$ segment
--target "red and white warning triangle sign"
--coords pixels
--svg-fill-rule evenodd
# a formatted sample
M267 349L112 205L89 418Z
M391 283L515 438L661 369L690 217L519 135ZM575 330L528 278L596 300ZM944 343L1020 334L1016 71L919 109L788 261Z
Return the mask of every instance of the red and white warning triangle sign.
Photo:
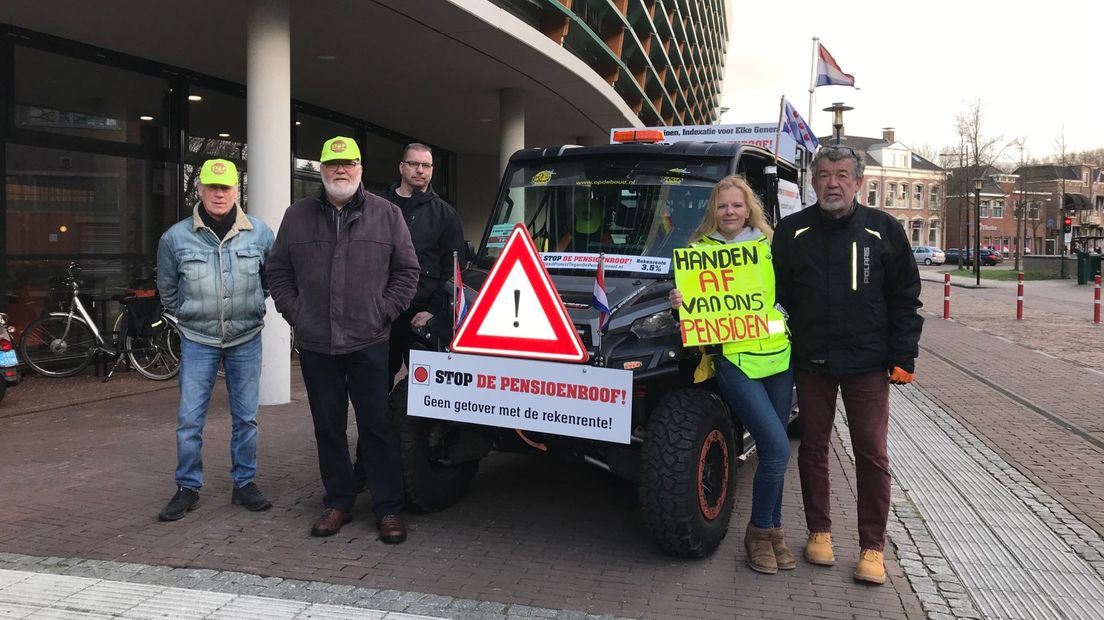
M526 227L519 223L514 227L488 277L452 341L451 349L456 352L561 361L586 362L588 354L539 255Z

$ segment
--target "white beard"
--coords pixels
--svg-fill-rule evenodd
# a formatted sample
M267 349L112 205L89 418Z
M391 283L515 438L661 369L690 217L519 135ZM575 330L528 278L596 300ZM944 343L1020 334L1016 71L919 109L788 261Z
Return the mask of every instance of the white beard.
M328 196L339 202L346 201L352 198L355 194L359 185L359 179L354 180L346 184L339 186L332 184L323 179L323 186Z

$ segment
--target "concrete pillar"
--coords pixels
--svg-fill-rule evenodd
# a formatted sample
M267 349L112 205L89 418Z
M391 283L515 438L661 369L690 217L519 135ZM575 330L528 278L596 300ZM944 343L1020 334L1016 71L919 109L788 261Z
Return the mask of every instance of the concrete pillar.
M249 213L266 223L275 233L278 229L291 196L291 175L290 30L290 0L250 0L247 30L247 124ZM269 298L262 340L263 351L260 384L260 403L265 406L290 402L290 329Z
M499 93L499 121L500 133L499 172L504 171L511 155L515 152L525 147L525 102L524 91L517 89L501 89Z

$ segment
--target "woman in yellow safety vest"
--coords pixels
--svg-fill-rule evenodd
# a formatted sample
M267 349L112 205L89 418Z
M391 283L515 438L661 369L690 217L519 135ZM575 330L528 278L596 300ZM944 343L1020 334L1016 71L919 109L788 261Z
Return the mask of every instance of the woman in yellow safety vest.
M790 448L787 425L792 402L793 377L790 362L790 344L783 311L775 302L774 270L770 252L773 230L766 220L761 202L743 176L730 176L719 181L712 191L703 221L690 237L691 247L728 244L755 244L758 255L766 259L738 267L737 284L760 293L771 329L758 338L722 344L719 355L711 356L723 398L756 442L759 463L754 476L751 518L744 538L748 564L753 570L769 574L796 567L795 557L785 544L781 520L782 495ZM683 294L677 288L670 291L669 300L677 311L683 304Z

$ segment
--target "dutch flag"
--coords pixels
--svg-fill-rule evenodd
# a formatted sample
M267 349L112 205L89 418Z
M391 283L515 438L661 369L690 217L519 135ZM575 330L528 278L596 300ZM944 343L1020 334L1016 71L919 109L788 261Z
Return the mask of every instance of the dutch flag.
M454 330L459 328L467 313L468 309L467 303L463 288L458 258L458 253L454 251L454 325L453 323Z
M593 291L592 305L599 312L598 327L599 334L603 334L607 331L610 312L608 301L606 294L604 278L604 254L600 254L598 261L595 281Z
M853 75L844 73L832 56L823 46L818 43L818 51L816 81L815 87L830 85L834 85L855 86L855 79Z

